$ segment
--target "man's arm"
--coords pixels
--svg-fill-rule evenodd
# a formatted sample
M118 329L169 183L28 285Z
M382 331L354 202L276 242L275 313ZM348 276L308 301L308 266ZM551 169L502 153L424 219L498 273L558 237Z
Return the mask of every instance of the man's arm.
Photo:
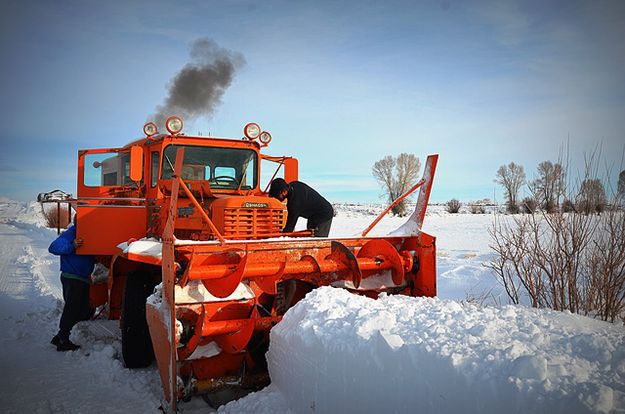
M48 251L53 254L58 255L65 255L75 253L75 245L74 243L76 234L75 232L75 228L72 227L64 232L55 240L50 244Z
M290 208L287 215L287 221L285 226L283 230L283 232L290 233L288 232L293 232L296 224L299 217L294 211L292 212Z

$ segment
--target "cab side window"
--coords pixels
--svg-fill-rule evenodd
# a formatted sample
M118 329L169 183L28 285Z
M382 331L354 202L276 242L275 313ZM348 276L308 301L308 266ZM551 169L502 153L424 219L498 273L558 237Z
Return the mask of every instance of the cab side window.
M159 153L157 152L152 152L151 155L151 166L150 170L151 178L151 186L152 188L156 186L158 178L159 168Z

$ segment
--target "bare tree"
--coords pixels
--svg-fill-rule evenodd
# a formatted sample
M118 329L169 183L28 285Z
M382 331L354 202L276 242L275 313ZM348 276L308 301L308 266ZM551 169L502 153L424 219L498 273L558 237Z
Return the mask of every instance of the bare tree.
M518 213L519 209L517 200L519 191L521 187L525 182L526 178L523 166L517 164L513 162L509 164L500 166L496 175L495 182L501 185L504 189L506 193L506 197L507 211L511 213Z
M375 162L372 168L372 174L382 187L388 201L392 203L412 187L417 181L420 168L420 160L413 154L402 153L396 157L389 155ZM407 199L404 199L391 210L396 215L403 216L407 214L406 203Z
M564 194L566 172L560 163L553 163L550 161L543 161L537 166L538 174L537 178L530 183L529 186L535 200L539 203L540 207L548 213L553 213L559 206L561 198Z
M621 203L625 202L625 170L624 170L620 172L618 180L617 194L617 198L620 203Z
M578 211L588 214L595 212L601 213L606 207L607 203L607 199L603 183L598 178L588 178L582 181L576 202Z

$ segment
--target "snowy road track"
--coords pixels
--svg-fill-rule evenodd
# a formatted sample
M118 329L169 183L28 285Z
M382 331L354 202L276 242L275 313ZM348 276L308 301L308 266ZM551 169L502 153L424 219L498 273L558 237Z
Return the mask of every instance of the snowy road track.
M97 413L158 412L160 397L160 381L154 368L134 371L125 370L120 360L119 330L117 321L102 320L80 323L74 330L72 338L83 347L76 352L60 353L48 342L56 332L61 309L61 292L57 259L47 252L47 246L57 236L55 232L25 221L15 221L16 215L27 214L26 209L0 203L0 329L2 333L0 340L0 406L3 413Z

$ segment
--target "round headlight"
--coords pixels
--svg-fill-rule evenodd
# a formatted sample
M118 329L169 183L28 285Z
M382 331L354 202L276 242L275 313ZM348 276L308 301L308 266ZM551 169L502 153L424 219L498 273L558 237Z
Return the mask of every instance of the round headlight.
M149 122L145 124L143 128L143 133L144 131L145 135L149 137L157 134L158 133L158 129L157 125L153 122Z
M253 140L259 137L261 130L259 125L255 123L248 123L244 128L244 134L249 140Z
M166 124L166 128L170 133L171 134L176 134L180 133L183 127L183 122L181 118L177 116L170 116L166 121L165 126Z
M262 144L267 145L271 141L272 137L270 133L266 131L264 131L260 134L259 139L259 140Z

